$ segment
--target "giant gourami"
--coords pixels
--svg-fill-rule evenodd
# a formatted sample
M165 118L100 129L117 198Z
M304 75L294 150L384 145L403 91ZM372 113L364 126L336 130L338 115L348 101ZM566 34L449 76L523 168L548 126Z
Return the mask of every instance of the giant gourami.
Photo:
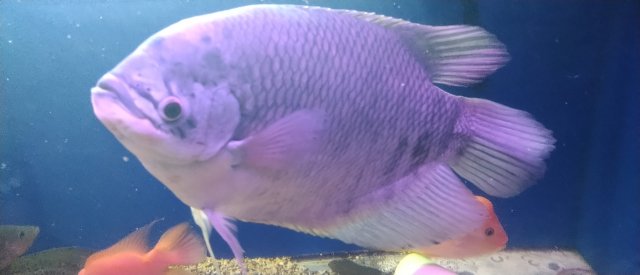
M113 69L100 79L91 94L95 114L126 148L136 155L145 168L191 208L204 233L214 228L231 247L237 260L242 264L243 251L235 235L234 220L276 225L315 235L333 238L368 248L392 251L409 251L462 237L480 228L490 215L463 182L462 177L489 195L504 198L519 194L542 176L545 170L544 160L554 148L553 134L527 113L487 100L450 95L435 84L466 86L477 83L506 63L510 58L503 44L480 27L462 25L446 26L427 26L370 13L288 5L254 5L189 18L176 23L151 36Z

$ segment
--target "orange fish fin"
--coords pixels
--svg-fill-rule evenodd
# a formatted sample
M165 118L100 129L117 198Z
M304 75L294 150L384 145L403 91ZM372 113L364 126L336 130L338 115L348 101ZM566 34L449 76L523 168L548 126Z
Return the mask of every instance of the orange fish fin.
M163 234L153 250L158 255L162 255L170 265L187 265L199 263L205 259L206 255L206 249L202 239L191 230L188 223L182 223L173 227Z
M110 247L92 254L86 261L85 265L88 265L95 261L105 257L124 252L131 252L143 254L147 252L149 249L147 241L150 229L160 219L157 219L133 232L128 235Z

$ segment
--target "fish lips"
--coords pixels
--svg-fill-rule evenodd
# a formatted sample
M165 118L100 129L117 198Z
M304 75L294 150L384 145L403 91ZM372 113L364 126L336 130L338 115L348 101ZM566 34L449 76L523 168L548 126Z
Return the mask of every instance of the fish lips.
M98 80L96 88L95 86L91 91L92 95L92 103L94 102L93 98L96 96L107 96L116 97L121 105L126 108L128 112L137 117L143 119L146 117L139 109L135 104L130 94L130 90L127 84L122 81L116 76L110 73L108 73Z
M157 129L151 120L137 108L131 96L129 87L115 75L109 73L105 75L98 81L97 86L91 89L91 99L94 113L99 120L127 147L127 143L131 141L131 136L136 136L136 141L153 143L165 139L166 135Z

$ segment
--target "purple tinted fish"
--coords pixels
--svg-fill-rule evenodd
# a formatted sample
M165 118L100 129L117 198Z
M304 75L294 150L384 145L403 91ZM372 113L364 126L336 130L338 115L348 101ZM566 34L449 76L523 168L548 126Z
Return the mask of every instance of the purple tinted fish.
M299 6L256 5L185 19L153 35L110 72L101 78L91 93L95 114L151 173L192 209L204 232L211 230L209 223L231 246L239 261L242 257L242 249L234 234L232 219L277 225L370 248L395 251L427 246L462 236L481 226L489 214L457 176L465 178L490 195L506 198L520 193L542 176L545 169L544 160L554 148L552 134L527 113L486 100L452 96L432 83L462 86L477 83L506 63L509 57L503 44L481 28L470 26L428 26L368 13Z

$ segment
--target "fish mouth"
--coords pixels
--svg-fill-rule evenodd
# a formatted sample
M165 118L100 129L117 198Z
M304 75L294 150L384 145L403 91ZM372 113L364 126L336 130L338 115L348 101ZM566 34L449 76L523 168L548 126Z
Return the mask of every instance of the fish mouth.
M129 87L115 75L108 73L99 80L96 86L91 89L91 100L94 113L99 120L113 133L122 141L132 134L150 133L156 129L150 121L136 105L130 95L130 91Z
M123 81L115 75L108 73L99 80L96 86L91 89L91 101L94 113L100 122L128 149L136 155L152 151L155 146L159 146L163 141L168 139L167 135L158 129L154 123L136 106L131 94L132 89Z
M97 99L106 97L110 100L117 102L132 115L138 118L145 119L146 117L135 104L130 95L130 90L127 85L116 76L110 73L108 73L99 79L96 86L91 89L92 99L94 103Z

